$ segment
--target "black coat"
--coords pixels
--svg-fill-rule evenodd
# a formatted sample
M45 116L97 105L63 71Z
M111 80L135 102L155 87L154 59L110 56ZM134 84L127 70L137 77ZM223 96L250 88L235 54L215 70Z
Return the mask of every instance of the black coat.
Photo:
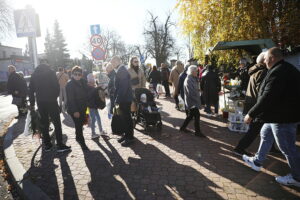
M25 79L20 76L20 75L15 72L13 72L9 75L7 85L7 89L9 94L12 94L13 97L26 97L28 93L27 83L26 83ZM14 93L17 91L18 94Z
M109 79L108 88L108 92L110 99L111 106L110 108L110 112L113 113L114 102L115 86L114 84L115 80L116 73L113 69L108 75Z
M43 64L41 64L36 68L34 72L31 76L29 87L29 90L30 104L33 105L35 104L35 97L37 102L50 102L57 101L58 95L59 97L60 88L56 75L54 71L50 69L50 66Z
M219 93L221 89L221 82L216 72L211 71L209 70L204 73L201 79L200 85L203 92L203 96L205 104L214 105L218 104L219 98Z
M80 79L82 80L77 81L73 78L67 83L66 87L67 101L67 110L70 115L72 115L76 112L85 113L87 108L88 100L88 86L85 79Z
M148 80L151 84L152 83L156 84L161 82L161 75L160 71L156 70L154 71L152 70L149 75Z
M169 80L170 72L169 68L167 67L162 67L161 70L161 81L168 81Z
M281 60L272 67L267 73L266 77L262 83L259 91L257 103L255 105L248 113L252 118L257 118L262 121L268 123L292 123L299 122L300 120L300 72L291 64Z
M118 104L123 103L128 103L132 102L133 98L133 95L131 83L131 79L130 75L125 67L126 66L120 66L116 74L115 80L114 85L115 83L115 89L114 102Z

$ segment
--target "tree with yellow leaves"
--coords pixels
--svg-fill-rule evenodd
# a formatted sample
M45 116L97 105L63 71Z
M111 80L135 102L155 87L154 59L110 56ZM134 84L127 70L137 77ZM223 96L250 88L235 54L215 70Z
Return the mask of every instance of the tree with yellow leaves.
M178 0L177 8L179 9L181 16L181 24L185 33L191 37L194 48L195 57L203 59L208 48L213 46L219 41L224 41L247 40L270 38L277 44L283 48L291 47L292 48L300 44L300 0ZM220 61L228 61L232 58L238 58L236 51L219 51Z

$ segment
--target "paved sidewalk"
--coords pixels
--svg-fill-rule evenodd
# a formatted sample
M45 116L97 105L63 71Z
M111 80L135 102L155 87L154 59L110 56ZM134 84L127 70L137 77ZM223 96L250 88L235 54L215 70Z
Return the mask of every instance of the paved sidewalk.
M161 133L154 131L146 135L142 130L141 126L136 127L141 130L135 130L136 143L127 148L121 146L117 141L118 136L110 135L109 139L101 138L97 140L90 140L91 132L90 128L85 126L84 133L87 145L91 151L83 152L75 140L75 135L72 121L68 115L61 115L62 119L64 138L72 147L72 151L68 153L44 152L40 145L39 140L21 134L24 128L24 121L19 121L15 124L13 133L15 138L12 143L17 156L24 167L29 178L53 200L60 199L145 199L300 199L300 188L281 186L275 182L273 175L285 175L289 170L283 156L269 156L261 173L253 171L245 165L240 157L234 155L231 151L242 135L238 133L229 132L221 118L208 117L201 112L201 123L202 131L209 137L205 139L198 138L190 134L181 133L177 130L183 121L185 114L176 110L171 100L162 98L158 100L159 106L163 106L162 118L163 122L163 129ZM103 126L110 133L110 126L105 109L101 114ZM254 153L258 145L258 139L250 150Z

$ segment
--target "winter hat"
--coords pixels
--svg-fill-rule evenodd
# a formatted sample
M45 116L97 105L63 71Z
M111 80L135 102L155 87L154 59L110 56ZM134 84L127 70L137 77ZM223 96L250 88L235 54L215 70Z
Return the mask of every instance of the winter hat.
M87 75L87 81L90 83L95 82L95 79L93 73L91 73Z

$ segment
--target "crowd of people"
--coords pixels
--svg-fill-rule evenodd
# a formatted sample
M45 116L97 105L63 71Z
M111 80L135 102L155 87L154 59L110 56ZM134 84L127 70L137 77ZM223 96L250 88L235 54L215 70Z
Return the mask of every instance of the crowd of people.
M233 152L242 156L243 160L253 169L257 171L261 170L262 164L270 150L275 151L274 143L278 145L279 150L286 158L292 173L286 176L276 177L276 181L285 185L294 185L300 187L300 158L295 144L297 124L300 120L300 72L292 65L284 61L281 50L275 47L259 55L256 60L256 64L249 68L245 60L241 59L239 71L242 82L241 86L245 94L244 122L250 125L249 130L239 142ZM162 63L160 67L153 66L147 75L141 67L138 57L132 57L129 61L128 67L124 65L119 57L115 55L105 67L106 73L109 79L106 91L106 95L110 102L109 113L112 113L111 126L112 133L120 135L118 141L123 146L128 146L134 143L134 133L132 113L137 111L136 98L146 99L146 96L136 97L134 91L140 88L146 88L146 79L149 83L149 88L153 90L154 95L159 98L160 92L158 88L160 84L164 87L166 99L171 97L170 84L173 88L172 93L175 103L175 108L179 110L179 98L184 101L186 118L180 127L180 131L191 132L187 127L190 121L194 118L194 135L203 138L207 137L200 127L200 114L199 110L203 107L208 116L217 116L219 111L219 93L221 89L221 81L213 65L196 66L191 59L185 66L181 61L177 61L174 67L170 70L166 64ZM8 91L12 94L14 99L18 99L19 116L25 116L21 109L24 108L27 91L29 96L30 108L34 109L36 103L41 118L43 142L46 151L50 151L52 147L49 135L49 117L54 125L58 152L68 151L72 148L62 143L62 134L60 112L66 111L74 121L76 140L81 146L83 150L88 150L83 134L83 126L86 122L87 109L91 119L92 139L98 138L95 129L95 123L97 122L100 134L106 134L102 127L101 120L98 110L105 107L105 100L99 95L103 89L97 83L92 73L85 77L82 69L79 65L72 68L70 80L67 74L60 68L57 74L45 63L41 63L35 70L31 77L28 91L24 84L24 80L17 74L14 66L9 66L9 74ZM259 133L261 138L258 152L253 156L246 151ZM59 96L59 105L56 101ZM214 112L210 109L214 106Z

